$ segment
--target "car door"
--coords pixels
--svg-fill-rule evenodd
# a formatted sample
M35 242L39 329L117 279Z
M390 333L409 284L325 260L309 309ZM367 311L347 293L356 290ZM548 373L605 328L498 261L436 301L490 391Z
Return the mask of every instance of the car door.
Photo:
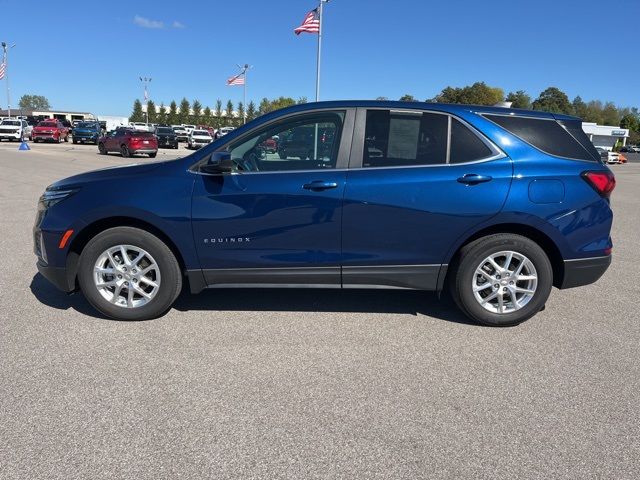
M348 287L367 285L384 285L408 288L435 289L441 268L451 247L463 234L499 212L506 198L512 178L511 160L481 134L461 119L441 112L376 109L358 109L350 168L348 173L343 214L343 286Z
M321 110L295 114L271 121L218 148L230 152L236 169L230 174L202 174L197 167L191 168L196 176L192 204L192 222L194 239L206 282L209 286L230 284L317 285L340 285L341 228L342 203L355 113L354 109ZM319 132L306 147L317 154L304 158L282 155L261 147L265 139L309 128ZM331 145L324 145L320 133L323 128L335 131Z

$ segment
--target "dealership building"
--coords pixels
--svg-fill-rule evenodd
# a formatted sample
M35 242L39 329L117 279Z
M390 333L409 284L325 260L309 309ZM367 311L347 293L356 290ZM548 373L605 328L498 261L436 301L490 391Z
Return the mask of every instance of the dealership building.
M594 146L602 148L606 150L611 150L615 145L617 141L622 140L622 146L626 145L626 141L629 136L629 130L621 128L617 126L610 126L598 125L595 123L583 122L582 126L583 130L589 137Z
M52 119L67 120L72 123L75 120L94 120L95 116L91 113L87 112L76 112L68 111L27 109L19 108L11 108L11 117L23 116L26 117L33 117L39 119L43 119L47 118ZM0 117L8 117L8 110L0 110Z

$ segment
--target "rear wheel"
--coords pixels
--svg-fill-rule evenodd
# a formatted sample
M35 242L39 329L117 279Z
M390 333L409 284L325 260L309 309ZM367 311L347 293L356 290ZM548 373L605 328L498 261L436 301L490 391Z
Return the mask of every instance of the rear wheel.
M182 277L179 265L171 250L158 238L146 231L130 227L118 227L104 231L93 238L86 246L81 254L78 273L78 278L81 289L88 301L98 310L109 317L125 320L141 320L155 318L166 312L180 293L182 286Z
M461 310L471 318L482 324L492 326L509 326L516 325L532 317L544 307L550 293L553 282L553 273L550 261L540 246L526 237L512 234L497 234L481 238L462 248L457 265L453 266L450 279L451 294Z
M120 150L121 156L126 158L130 156L130 153L128 148L126 145L122 145Z
M73 144L77 144L78 142L78 140L74 138L73 139Z
M157 156L157 152L153 153L151 153L147 155L151 158L155 158Z

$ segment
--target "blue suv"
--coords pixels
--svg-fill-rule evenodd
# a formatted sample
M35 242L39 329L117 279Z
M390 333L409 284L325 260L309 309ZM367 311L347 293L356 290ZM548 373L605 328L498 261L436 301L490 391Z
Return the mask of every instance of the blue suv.
M74 176L50 185L40 199L33 233L39 272L67 293L80 289L95 308L110 317L129 320L155 318L168 310L186 282L193 294L207 288L260 287L385 288L449 291L464 314L485 325L503 326L521 323L543 309L552 287L567 288L594 283L610 265L612 213L608 199L616 181L581 128L579 118L548 113L478 106L374 101L340 101L299 105L264 115L183 159L106 169Z

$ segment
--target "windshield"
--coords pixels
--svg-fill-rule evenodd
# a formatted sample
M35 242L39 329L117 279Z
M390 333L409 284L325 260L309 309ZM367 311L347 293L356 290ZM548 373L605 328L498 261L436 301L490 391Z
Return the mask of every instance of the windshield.
M76 128L81 128L96 129L97 127L95 123L89 122L81 122L77 124Z
M171 128L163 127L159 127L161 128L157 128L157 133L164 134L173 134L174 132Z
M209 132L208 131L198 130L194 130L192 133L192 135L197 136L210 136Z
M57 127L57 124L53 122L42 122L37 125L40 127L53 127L53 128Z
M3 121L2 121L1 125L5 125L20 126L21 124L21 122L20 121L12 120L5 120Z

